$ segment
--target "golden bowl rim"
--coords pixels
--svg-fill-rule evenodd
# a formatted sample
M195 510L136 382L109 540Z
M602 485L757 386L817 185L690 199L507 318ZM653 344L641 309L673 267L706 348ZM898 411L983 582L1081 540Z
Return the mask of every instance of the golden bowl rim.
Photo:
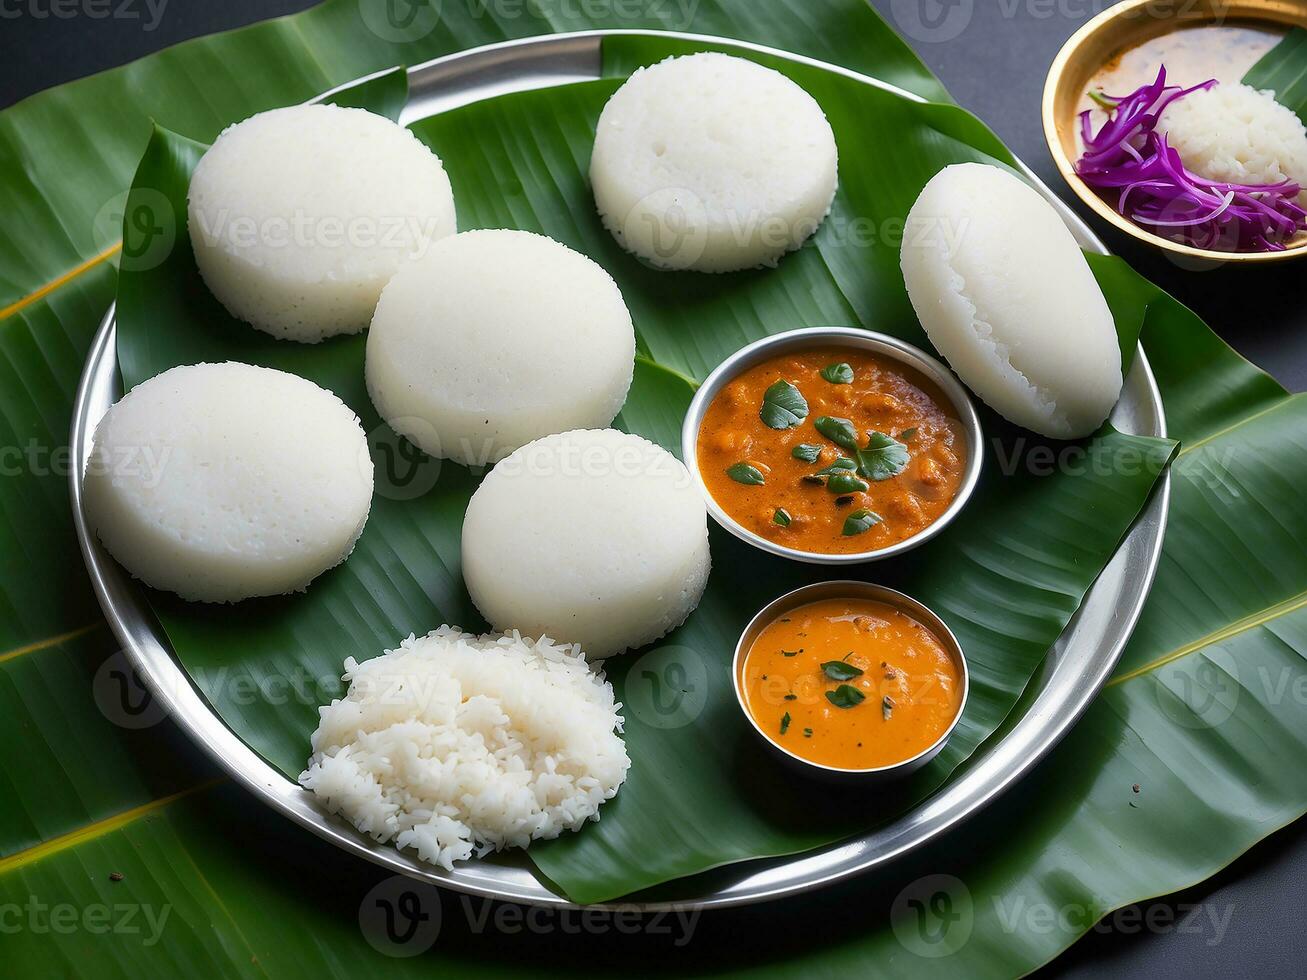
M1198 248L1175 242L1146 230L1117 211L1076 173L1074 163L1066 152L1059 137L1055 101L1064 77L1086 44L1102 32L1120 29L1120 24L1135 19L1147 8L1157 6L1157 0L1125 0L1094 16L1069 37L1051 63L1042 94L1041 114L1045 140L1060 175L1080 200L1098 216L1120 231L1163 252L1214 264L1236 263L1263 264L1289 261L1307 255L1307 240L1281 251L1255 252L1231 252ZM1294 13L1275 0L1214 0L1215 9L1201 16L1191 8L1175 18L1175 29L1199 27L1207 22L1244 21L1261 21L1280 26L1307 26L1307 10Z

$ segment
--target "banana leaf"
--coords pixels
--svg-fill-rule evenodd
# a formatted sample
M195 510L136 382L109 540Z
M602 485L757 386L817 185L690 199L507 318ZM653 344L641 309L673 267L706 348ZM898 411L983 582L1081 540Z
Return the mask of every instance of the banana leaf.
M1108 689L1115 706L1095 706L1047 763L989 811L921 856L864 879L775 906L701 916L690 931L664 918L633 935L628 922L530 917L446 895L439 938L429 949L388 947L362 918L388 881L228 788L200 789L215 773L164 720L140 734L108 721L120 710L93 693L114 649L85 582L67 514L66 461L57 460L84 352L116 285L112 262L84 264L117 243L94 216L101 207L114 219L151 130L149 118L207 139L234 119L387 66L498 38L495 32L581 25L575 4L541 2L520 9L517 20L462 18L453 3L449 23L408 44L382 44L357 12L382 0L334 0L308 14L190 43L127 67L42 94L0 115L0 194L7 218L0 230L0 415L5 445L23 447L0 478L0 734L15 750L0 767L0 891L6 967L16 975L179 975L356 977L362 975L550 976L656 974L841 975L1016 975L1052 957L1112 908L1199 881L1302 812L1307 801L1301 766L1283 766L1267 745L1302 745L1304 714L1294 688L1306 646L1299 610L1272 614L1307 585L1285 568L1282 595L1261 589L1274 578L1260 562L1247 574L1225 562L1210 581L1195 581L1169 539L1157 585L1175 598L1156 614L1156 636L1173 626L1193 652ZM1143 336L1175 436L1191 442L1230 428L1213 446L1231 449L1230 466L1247 468L1238 497L1210 493L1200 451L1182 456L1173 469L1172 519L1252 540L1302 513L1292 491L1307 479L1301 451L1282 451L1302 435L1298 401L1228 350L1198 319L1116 262L1110 288L1148 308ZM703 3L692 29L743 37L827 58L938 99L948 98L911 53L861 3ZM1192 736L1202 712L1163 713L1159 677L1232 646L1218 638L1242 623L1256 623L1233 638L1268 652L1282 646L1288 673L1252 671L1223 722ZM938 871L959 879L957 931L941 947L903 946L890 915L897 895L931 907L923 878ZM1257 466L1241 444L1265 413L1279 421L1278 473ZM147 926L166 906L173 911L160 935ZM1239 597L1224 616L1208 619L1210 605ZM1243 775L1205 791L1212 773ZM908 923L936 937L940 922ZM73 915L50 925L53 905ZM627 19L607 26L655 26Z
M1083 448L1099 465L1049 476L1004 472L1004 460L1029 442L988 418L988 478L966 514L901 571L884 566L874 572L938 609L967 650L971 676L969 708L943 753L915 779L892 791L802 793L784 767L770 761L739 711L729 678L730 658L741 629L762 604L812 578L811 570L752 552L726 534L714 534L716 566L701 607L657 649L614 660L606 667L621 701L637 707L626 735L633 768L616 801L605 806L600 823L529 852L544 874L576 902L600 902L733 861L787 854L835 841L885 820L931 792L997 728L1140 510L1173 445L1107 431ZM619 82L608 80L504 96L424 120L413 131L441 155L455 189L461 227L514 227L549 234L593 257L614 275L632 309L641 361L623 424L675 451L693 383L743 342L799 323L854 322L925 342L902 287L897 242L856 240L846 229L900 223L925 182L948 162L988 158L981 146L1006 154L988 131L960 109L920 104L829 72L776 61L824 105L845 160L879 158L876 166L846 166L839 199L816 240L773 270L715 277L660 274L622 252L598 219L584 174L597 115ZM462 513L476 480L462 467L444 465L425 496L379 501L352 558L302 595L240 606L240 615L151 593L151 601L179 657L215 709L243 739L292 778L304 768L319 703L342 693L333 680L347 655L364 660L443 623L483 629L457 574ZM393 441L368 400L363 381L363 335L309 347L274 340L232 319L204 289L184 234L185 189L202 146L160 129L147 150L129 198L118 308L118 351L128 387L177 365L234 358L297 372L338 393L382 443ZM679 674L698 679L696 712L674 727L637 709L650 701L649 668L662 683ZM655 60L689 48L656 38L606 44L606 61ZM873 152L858 121L873 118L899 134L893 147ZM160 262L126 261L152 252L156 227L176 223L173 251ZM139 221L140 212L162 197L174 219ZM283 692L312 677L316 696L287 703ZM1132 348L1142 315L1126 311L1120 329Z
M153 57L40 94L0 113L0 196L6 216L0 238L0 431L4 440L0 508L0 666L15 671L31 657L58 656L67 644L86 636L104 656L114 649L83 572L69 516L66 487L70 464L66 443L72 398L91 337L115 291L118 232L130 175L150 134L152 119L212 136L227 124L262 108L312 96L333 84L397 63L413 63L465 47L535 33L606 26L679 28L784 43L810 54L881 71L906 87L945 99L943 88L873 12L847 0L770 4L764 12L738 0L705 0L692 6L656 2L635 10L624 4L607 11L560 0L518 5L451 4L434 18L423 1L409 11L375 0L331 0L305 14L182 44ZM43 812L42 834L50 838L112 815L112 797L86 785L95 775L77 771L67 781L68 811L32 795L10 808ZM34 722L16 713L5 716L11 744L26 744L46 727L56 739L63 716L50 712ZM77 744L90 760L111 741L103 730ZM119 783L134 803L147 803L149 780L139 782L132 797L130 780ZM180 776L206 779L212 771L195 763L177 770ZM8 786L17 794L24 760L14 758ZM0 839L0 854L18 852L26 838ZM392 15L416 14L406 31L395 32ZM47 702L70 702L73 692L54 690Z
M849 0L662 0L627 2L436 0L329 0L304 13L181 44L149 58L34 96L5 111L0 122L0 152L5 178L0 184L0 210L11 228L41 233L8 236L0 246L0 311L44 285L114 257L123 197L155 123L209 142L226 125L266 108L307 100L335 86L394 65L412 65L448 53L510 38L600 28L685 30L761 42L784 42L799 53L870 72L932 99L948 99L941 85L867 5Z
M1307 30L1295 27L1288 32L1283 40L1268 52L1247 72L1242 81L1256 89L1274 91L1276 100L1293 109L1307 123Z

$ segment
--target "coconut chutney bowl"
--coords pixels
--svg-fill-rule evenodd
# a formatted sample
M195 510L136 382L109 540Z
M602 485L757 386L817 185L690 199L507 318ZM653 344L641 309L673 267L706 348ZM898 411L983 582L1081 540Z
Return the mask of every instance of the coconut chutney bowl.
M885 559L915 548L939 534L966 506L978 482L983 458L981 422L968 392L944 364L922 350L888 335L852 327L825 326L795 329L751 343L724 360L697 389L682 427L682 457L714 520L736 537L767 553L810 564L851 565Z

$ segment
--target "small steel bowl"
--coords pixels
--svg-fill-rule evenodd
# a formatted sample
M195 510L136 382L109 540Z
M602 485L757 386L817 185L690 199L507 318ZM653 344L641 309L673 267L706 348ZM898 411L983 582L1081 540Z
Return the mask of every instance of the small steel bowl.
M1118 55L1147 41L1180 29L1243 23L1274 28L1307 27L1307 6L1300 0L1194 0L1184 3L1160 3L1156 0L1124 0L1094 17L1069 38L1053 61L1046 80L1042 100L1042 122L1047 144L1059 171L1075 194L1103 220L1135 239L1201 269L1222 263L1261 264L1291 260L1307 254L1307 240L1293 241L1281 252L1237 252L1195 248L1152 233L1119 213L1110 202L1082 180L1074 168L1081 151L1077 139L1079 114L1088 84L1101 68Z
M777 757L808 775L845 784L888 781L904 777L924 767L940 753L963 715L969 694L969 673L965 655L956 637L944 622L931 609L912 597L887 587L854 580L836 580L804 586L774 600L757 613L744 630L736 647L732 667L734 690L741 712L758 735ZM934 634L952 658L959 671L961 689L957 711L951 723L932 745L913 757L888 766L865 769L845 769L812 762L784 748L763 731L747 707L743 679L744 661L750 649L764 628L783 614L804 605L824 599L851 598L878 601L894 607L919 622Z
M937 535L964 507L975 489L983 463L982 432L979 418L966 390L945 365L918 348L890 336L857 328L832 326L802 328L771 336L741 348L720 364L699 387L686 414L682 430L682 458L705 500L709 512L718 523L740 539L760 549L779 556L813 564L848 565L884 559L919 546ZM739 524L721 508L703 481L697 460L697 438L705 413L718 392L741 372L776 355L825 345L861 349L901 363L923 374L943 392L966 432L967 463L958 492L948 509L934 522L914 536L884 548L850 554L826 554L787 547L763 537Z

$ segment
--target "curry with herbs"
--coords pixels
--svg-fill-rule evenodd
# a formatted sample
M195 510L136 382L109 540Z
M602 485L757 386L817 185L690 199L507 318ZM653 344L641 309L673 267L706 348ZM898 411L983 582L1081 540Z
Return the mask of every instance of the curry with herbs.
M958 492L966 467L968 449L963 427L938 387L911 367L860 349L825 347L806 351L784 353L749 368L725 385L710 403L697 436L697 462L708 491L726 514L748 530L784 546L819 554L851 554L882 549L917 535L945 514Z
M879 768L907 761L933 746L951 727L961 705L963 683L959 666L934 632L892 605L867 599L830 599L804 605L784 613L763 629L739 665L746 709L770 740L804 760L839 769L858 770Z

